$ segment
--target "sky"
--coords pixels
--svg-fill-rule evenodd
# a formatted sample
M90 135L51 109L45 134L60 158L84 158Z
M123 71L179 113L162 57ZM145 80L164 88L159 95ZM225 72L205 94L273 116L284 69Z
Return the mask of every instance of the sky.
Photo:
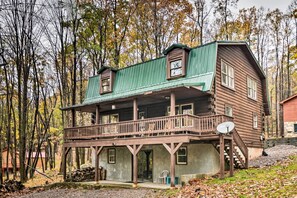
M274 9L278 8L282 11L285 12L287 9L289 5L292 1L293 0L239 0L237 7L238 9L245 8L250 8L248 7L256 6L256 8L260 8L262 6L265 8Z

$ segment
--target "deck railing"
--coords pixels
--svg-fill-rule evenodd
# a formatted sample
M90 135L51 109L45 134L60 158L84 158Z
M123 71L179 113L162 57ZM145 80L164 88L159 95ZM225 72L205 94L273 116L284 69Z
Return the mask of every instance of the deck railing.
M186 114L185 115L181 115L158 117L154 118L142 119L135 121L126 121L115 123L94 125L88 126L68 128L64 128L64 139L85 139L105 137L132 136L138 135L142 136L149 135L163 135L170 134L178 132L187 132L196 133L200 134L210 132L216 132L216 127L219 123L232 120L232 118L224 115L204 116L198 116Z

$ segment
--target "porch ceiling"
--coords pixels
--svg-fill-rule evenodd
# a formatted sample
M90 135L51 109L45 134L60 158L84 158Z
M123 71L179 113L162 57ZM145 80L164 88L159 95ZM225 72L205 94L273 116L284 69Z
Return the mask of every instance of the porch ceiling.
M104 102L97 104L97 103L85 105L82 104L71 107L68 108L71 109L75 109L76 111L87 112L91 113L96 111L96 105L100 105L100 111L105 111L112 110L112 105L115 105L116 109L131 108L133 107L133 99L136 98L138 99L138 106L140 106L158 103L165 102L170 102L170 93L174 91L176 98L177 102L179 100L193 98L207 95L210 93L203 92L199 90L199 89L195 87L190 86L188 87L180 87L173 89L158 91L152 92L148 92L143 95L136 96L132 97L118 99L111 102ZM61 109L64 110L69 110L67 109Z

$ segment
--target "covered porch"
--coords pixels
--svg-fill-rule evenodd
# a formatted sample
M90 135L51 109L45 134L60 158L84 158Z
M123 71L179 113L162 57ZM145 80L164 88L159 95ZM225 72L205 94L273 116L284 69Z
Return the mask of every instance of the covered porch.
M136 96L109 101L102 101L98 103L78 105L62 109L71 111L71 127L64 128L63 167L64 179L66 179L66 157L71 149L80 147L91 148L95 149L95 181L99 181L98 171L99 163L99 156L103 149L107 147L126 147L132 155L133 181L134 186L138 185L137 170L138 164L137 157L143 146L150 145L162 145L170 155L170 178L176 178L175 177L176 153L183 144L202 143L206 143L213 144L219 152L220 158L220 177L224 178L225 163L228 158L230 167L230 175L233 175L234 159L235 154L239 158L246 158L240 160L241 165L247 163L247 149L236 131L228 135L218 135L216 132L216 127L219 123L232 120L232 118L225 115L215 115L212 110L212 98L211 94L200 91L199 87L180 87L172 89L153 92L147 92L140 96ZM109 123L103 123L103 117L108 112L115 113L125 108L124 116L128 115L131 108L132 119L124 119ZM93 113L94 117L93 124L86 126L76 126L76 112L78 111ZM163 110L163 113L157 114L158 109L144 117L140 117L140 112L151 105L160 103ZM203 98L202 102L195 103L199 110L194 109L192 104L192 109L186 109L183 111L176 106L184 101L191 103L193 97L196 99ZM175 181L171 179L170 186L175 187ZM239 148L241 154L235 151L235 145ZM157 118L153 115L162 115ZM167 116L165 111L167 109Z

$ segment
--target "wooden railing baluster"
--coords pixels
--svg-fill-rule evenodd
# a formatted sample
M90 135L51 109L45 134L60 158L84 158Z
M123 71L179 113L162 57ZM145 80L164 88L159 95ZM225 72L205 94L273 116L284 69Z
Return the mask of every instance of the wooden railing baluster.
M224 121L229 121L233 118L223 115L200 116L185 114L181 115L168 116L153 118L142 119L134 121L127 121L115 123L105 124L98 124L90 126L86 126L69 128L64 128L64 139L83 139L99 137L108 137L127 136L132 135L136 133L144 134L160 134L160 132L165 132L163 134L176 133L174 132L185 131L199 134L215 132L216 126L220 123Z

